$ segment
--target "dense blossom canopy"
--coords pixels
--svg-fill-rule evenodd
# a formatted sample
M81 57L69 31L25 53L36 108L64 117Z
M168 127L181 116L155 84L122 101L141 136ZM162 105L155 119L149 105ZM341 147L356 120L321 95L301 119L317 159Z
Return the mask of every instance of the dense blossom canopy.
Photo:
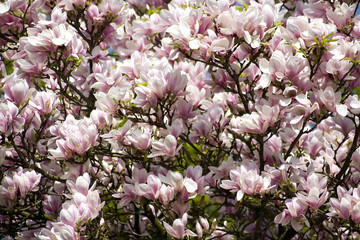
M291 0L287 1L263 0L256 1L230 0L89 0L2 0L0 7L0 238L55 240L94 239L360 239L360 41L360 16L356 15L360 1Z

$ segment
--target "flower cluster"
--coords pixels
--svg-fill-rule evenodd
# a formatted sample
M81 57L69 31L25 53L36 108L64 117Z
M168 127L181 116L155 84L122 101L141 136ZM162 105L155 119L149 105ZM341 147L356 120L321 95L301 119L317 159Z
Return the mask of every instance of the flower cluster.
M360 230L360 142L360 22L358 1L240 0L109 0L95 1L4 0L0 4L0 239L115 239L215 239L358 239Z

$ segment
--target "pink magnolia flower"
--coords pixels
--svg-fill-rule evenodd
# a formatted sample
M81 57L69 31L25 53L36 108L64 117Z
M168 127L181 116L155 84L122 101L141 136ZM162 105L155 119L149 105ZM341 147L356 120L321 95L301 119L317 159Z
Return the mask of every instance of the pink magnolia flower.
M263 105L258 107L258 112L253 112L250 114L245 114L240 117L233 117L230 122L230 125L233 131L238 134L246 133L259 134L265 133L268 128L274 125L278 118L279 117L280 109L278 105L272 107L267 105Z
M309 26L308 19L306 16L298 16L296 17L289 17L287 20L286 25L286 29L290 36L294 38L299 38L301 37L301 33L306 31L307 30Z
M65 11L63 12L61 8L60 9L59 5L58 5L54 7L51 13L51 19L50 21L44 20L40 20L39 23L40 24L48 25L52 27L55 25L62 24L66 23L67 15Z
M226 160L228 161L222 161L219 167L210 166L209 168L211 172L212 172L216 175L213 176L214 179L218 180L223 178L229 176L231 170L235 168L236 165L232 157L231 156Z
M163 85L153 82L153 83L150 87L140 86L135 88L135 93L138 94L136 98L132 100L132 103L139 107L146 109L150 109L150 106L154 106L157 104L158 100L157 101L158 96L161 96L160 99L163 95L162 91L165 89ZM159 87L158 90L154 88ZM157 91L157 95L156 93L155 91Z
M178 95L179 92L184 89L188 82L188 79L186 75L181 73L179 70L175 70L175 71L171 73L170 77L168 77L167 82L167 87L166 85L167 91L167 92L171 93L175 95Z
M95 145L97 129L95 125L91 125L86 128L82 128L82 126L77 133L82 135L69 134L69 138L66 138L67 146L68 148L72 150L79 155L83 155L90 147Z
M170 134L166 136L164 140L156 141L152 143L152 153L149 155L147 156L150 158L160 156L174 157L178 152L181 149L182 145L181 145L177 147L177 142L176 138L172 135L171 136Z
M82 155L93 146L97 145L98 131L96 125L92 123L90 119L86 118L81 120L76 120L73 115L68 115L65 121L56 125L51 127L50 132L56 136L55 140L57 148L55 149L50 149L49 151L53 156L55 158L60 160L72 158L75 154Z
M127 134L130 133L129 131L131 128L133 124L131 121L127 121L123 126L117 129L114 129L109 132L110 133L104 134L101 136L105 139L106 139L107 142L109 142L114 150L118 150L124 147L122 143L123 143Z
M51 92L37 92L35 96L31 98L31 99L29 102L30 106L31 106L37 110L38 110L40 114L44 114L46 115L51 113L53 109L57 107L58 102L56 100L57 97L56 97L55 93Z
M359 224L360 222L360 203L358 202L354 207L353 205L351 217L353 221L357 224Z
M210 187L211 186L206 186L206 181L205 176L201 175L203 174L203 170L201 166L198 165L194 167L193 166L189 166L184 172L187 177L190 178L195 181L198 187L196 191L197 194L199 195L203 195Z
M270 61L265 60L267 59L262 58L260 61L259 66L260 64L260 69L263 73L267 74L271 74L275 77L281 80L285 76L286 70L285 64L286 62L283 52L279 51L275 51L271 56Z
M99 214L103 207L105 203L106 202L101 202L101 200L100 195L98 190L91 190L94 188L91 188L88 193L87 195L87 199L86 203L82 203L80 204L85 204L84 207L89 210L89 212L87 216L87 219L91 218L92 219L96 218Z
M287 199L285 203L287 207L283 212L279 214L275 217L274 222L278 224L282 224L284 226L291 222L291 226L297 231L300 231L303 227L303 223L305 222L308 226L309 224L304 215L307 209L307 204L305 204L298 198Z
M56 218L56 217L58 214L59 209L61 209L62 202L60 197L59 196L51 195L47 195L45 196L44 207L44 211L50 216L54 218Z
M340 103L341 99L341 93L339 92L335 92L333 88L331 86L327 86L325 90L319 90L316 95L316 97L320 105L320 106L324 106L328 110L332 112L336 112L340 115L344 117L347 115L348 111L346 105Z
M6 13L10 10L10 1L8 0L5 1L0 3L0 15L2 15Z
M200 48L200 40L196 38L193 33L192 35L192 29L188 23L184 21L180 21L178 25L172 25L166 29L166 33L167 32L175 39L179 40L179 43L186 44L191 49L195 50Z
M225 35L231 35L235 33L239 38L243 37L244 33L243 32L243 27L245 24L247 20L245 14L242 12L237 11L235 8L228 8L230 9L219 14L216 20L217 23L219 28L220 32Z
M188 216L186 212L182 217L181 219L176 219L171 227L168 223L164 222L164 226L168 234L177 239L183 239L185 235L194 236L196 236L197 235L190 230L188 229L185 230L185 229L187 222L187 218Z
M197 235L200 239L203 235L203 229L205 229L205 231L208 231L210 226L209 227L209 223L207 219L202 217L203 216L199 216L199 220L201 221L196 221L196 227Z
M140 78L140 73L148 72L148 69L152 66L151 61L145 54L138 52L140 51L136 51L131 54L131 55L130 59L128 59L121 63L122 64L118 67L121 72L122 72L128 76L128 79L133 80L136 78Z
M88 173L86 172L81 176L77 177L76 182L70 181L72 180L67 180L66 183L67 187L72 194L80 193L84 195L87 195L90 184L90 177Z
M359 114L360 112L360 101L357 95L353 95L355 96L349 96L349 98L347 98L346 103L347 108L354 114Z
M353 66L353 65L349 60L339 59L332 57L326 64L326 72L334 75L341 79L346 75L344 74L348 74L348 73Z
M79 7L85 7L86 3L86 1L82 0L78 0L72 1L68 0L64 0L59 3L59 6L64 8L67 12L68 11L74 10L74 7L78 6Z
M182 119L178 118L179 119L175 119L172 123L171 126L167 124L166 125L166 131L165 129L161 129L161 135L164 136L171 135L175 137L176 138L178 138L184 130L185 129L184 122Z
M90 117L93 122L98 128L99 129L103 128L106 126L110 126L112 123L113 119L112 115L101 110L95 109L97 110L92 111L90 115Z
M194 132L192 132L189 136L190 141L194 143L195 142L201 137L208 137L212 129L212 124L205 118L200 118L195 122L193 123L192 128Z
M8 207L11 207L14 203L11 201L17 198L18 186L12 177L8 176L6 176L2 179L0 187L0 197L1 195L0 201L0 205Z
M192 179L187 177L184 179L182 175L178 172L174 172L170 170L171 171L168 171L166 176L162 175L159 175L159 179L160 178L162 182L166 183L172 186L176 192L181 192L184 188L190 194L194 194L198 188L197 183L193 180Z
M119 207L123 207L130 203L131 201L139 199L140 195L139 197L138 192L134 184L124 184L122 188L122 191L124 192L112 194L114 195L112 196L116 198L121 198L120 202L118 204Z
M170 204L168 203L174 199L175 192L174 194L174 187L170 186L167 186L163 184L161 187L159 196L160 202L164 205Z
M211 51L221 55L225 55L226 54L228 50L232 48L234 44L232 39L228 40L230 39L226 37L222 37L220 38L215 39L211 42L210 49Z
M330 201L329 201L332 208L330 211L330 214L333 215L337 215L341 217L343 219L347 219L350 217L351 209L351 200L349 195L347 195L341 198L341 200L339 199L330 198Z
M51 38L50 38L52 43L55 45L59 46L63 45L66 46L72 39L74 34L75 34L73 30L68 28L65 24L61 24L56 26L51 30L50 29Z
M98 109L112 114L116 109L117 107L117 105L113 98L116 97L112 94L111 90L111 88L107 94L106 94L103 92L99 92L95 94L95 96L97 100L95 104L95 105ZM118 91L118 89L114 88L114 91L117 91L116 98L114 99L121 99L125 94L126 93L122 90Z
M264 177L260 176L258 168L255 164L249 164L245 165L243 164L235 169L230 171L230 180L222 180L220 187L230 190L233 192L237 192L236 196L236 200L239 201L243 198L244 194L252 195L257 194L262 195L269 191L273 187L269 185L271 184L271 180L269 176Z
M181 118L185 120L193 118L197 115L196 114L193 110L193 104L191 100L188 102L186 101L182 98L178 99L174 105L175 111L174 117L177 118Z
M91 3L87 9L87 12L86 10L87 16L92 20L90 21L97 22L101 22L99 21L103 20L103 15L104 15L103 13L99 13L99 9L98 8L95 4Z
M96 218L101 210L105 203L101 203L99 192L93 189L96 187L95 182L89 190L90 181L90 177L87 172L80 176L76 179L76 183L70 180L67 180L66 184L71 194L65 194L68 198L72 199L69 204L75 205L78 209L79 216L81 216L80 220L85 221L91 218L91 219Z
M24 101L27 95L29 88L27 81L20 79L16 77L17 79L9 77L7 81L6 79L4 84L3 89L6 95L6 97L18 105L21 105Z
M37 238L41 240L64 239L77 239L77 234L72 226L67 225L63 223L59 222L60 223L53 223L53 228L52 226L51 230L44 228L43 227L38 235L37 233Z
M312 103L305 94L300 94L295 97L296 102L295 102L288 107L289 111L290 114L288 115L290 124L297 126L298 126L303 122L301 121L307 118L310 114L319 108L319 107L318 103Z
M0 103L0 133L10 134L12 132L20 132L25 122L25 119L19 116L19 110L16 105L9 101L5 101L7 102Z
M78 207L73 204L68 204L70 205L66 208L63 208L60 213L60 218L61 222L67 225L74 227L76 227L80 219L81 221L81 215L80 215Z
M160 191L162 187L162 183L160 179L156 176L152 174L150 174L147 178L147 183L142 183L138 185L138 194L152 200L158 199L161 192Z
M152 141L151 136L151 132L148 128L144 128L143 130L138 129L134 129L127 137L133 145L135 147L139 149L144 150L148 149L151 144Z
M168 26L163 20L159 14L152 14L145 22L137 19L132 22L134 34L133 32L132 37L134 39L140 39L145 37L146 36L152 35L157 33L164 32Z
M326 202L329 195L329 194L326 188L324 189L326 190L321 191L317 188L312 188L308 193L308 195L306 196L302 194L297 194L298 197L303 201L307 202L310 207L314 209L318 209L320 207ZM320 195L321 193L321 197Z
M14 175L13 177L14 181L18 187L20 194L23 197L27 194L32 191L36 191L38 190L38 186L40 182L41 178L41 174L40 173L36 173L34 170L30 171L26 171L24 174L21 169L21 171Z
M326 9L326 16L336 25L338 29L341 29L348 24L355 10L355 5L353 4L349 6L347 3L343 3L339 6L337 6L334 10L329 8L330 9Z

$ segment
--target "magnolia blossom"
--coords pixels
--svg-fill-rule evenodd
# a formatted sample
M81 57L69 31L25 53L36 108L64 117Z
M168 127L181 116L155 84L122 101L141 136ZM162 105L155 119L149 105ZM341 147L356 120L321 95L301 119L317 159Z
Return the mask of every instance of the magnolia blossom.
M153 175L149 175L147 179L147 184L143 183L139 184L139 187L138 185L139 190L138 190L140 195L144 196L153 200L158 198L160 193L160 190L162 186L161 180L157 177Z
M320 104L326 107L329 111L336 112L342 116L346 116L348 112L347 109L346 105L340 104L341 96L340 92L337 92L335 93L333 88L330 86L328 86L324 91L319 89L317 97Z
M234 132L238 134L245 133L245 132L255 134L259 134L263 133L270 127L274 125L278 117L279 111L279 107L277 106L272 107L265 105L260 107L259 108L259 112L253 112L250 114L245 114L241 117L233 118L230 122L231 127L232 127Z
M19 79L15 80L15 78L9 78L9 79L4 86L3 89L8 99L19 105L21 105L24 101L26 99L29 88L29 86L27 82L23 79Z
M236 195L236 200L239 201L243 198L244 194L250 194L248 195L258 194L263 195L271 189L271 179L268 177L263 177L259 175L258 170L255 165L249 164L251 165L242 165L230 171L230 180L223 180L220 186L225 189L228 189L238 193Z
M286 203L287 209L286 209L275 217L274 222L278 224L282 224L284 226L288 224L290 222L292 227L297 231L300 231L303 227L303 223L308 224L308 222L304 215L304 214L307 209L307 204L303 203L299 198L294 198L286 201Z
M10 9L10 2L8 0L6 1L5 1L1 3L0 4L0 15L1 15L9 11Z
M355 5L351 5L350 7L347 3L342 3L341 6L339 6L332 11L333 10L328 9L326 10L326 14L329 19L334 22L335 25L340 29L343 27L348 23L351 18L352 14L354 13L355 9L354 10Z
M134 129L131 134L128 135L128 138L133 145L137 148L144 150L148 148L150 146L151 142L151 133L149 129L147 128L146 128L142 131L138 129Z
M52 93L41 92L37 92L35 97L31 99L29 104L39 111L39 113L44 114L48 114L57 106L56 95Z
M0 132L9 134L13 131L17 132L21 130L22 127L25 122L25 119L18 115L19 111L16 105L9 101L8 101L4 103L0 103Z
M182 217L181 219L176 219L171 227L168 223L164 222L164 226L167 232L173 237L177 239L181 239L186 235L192 236L196 236L197 235L190 230L189 229L185 229L185 227L187 223L187 214L185 213Z
M176 192L181 192L184 188L190 194L194 194L195 192L198 188L198 186L196 182L190 178L187 177L183 178L183 177L180 173L171 171L170 171L165 175L167 176L161 175L159 176L162 182L166 183L172 186Z
M322 178L320 182L319 177L314 172L310 174L309 173L306 183L304 179L299 180L302 186L308 192L308 196L300 194L298 196L299 198L308 203L311 208L317 209L325 203L329 194L326 189L327 179L326 177Z
M180 150L181 146L177 147L177 142L176 138L172 135L167 135L163 141L159 141L155 142L152 144L153 152L147 157L152 157L161 156L166 155L164 156L174 157L179 150Z
M0 6L0 99L0 235L7 239L109 239L119 236L125 239L183 239L187 238L210 239L333 239L358 239L360 219L360 151L359 145L360 103L359 99L360 77L360 24L356 1L315 1L155 0L48 1L2 0Z

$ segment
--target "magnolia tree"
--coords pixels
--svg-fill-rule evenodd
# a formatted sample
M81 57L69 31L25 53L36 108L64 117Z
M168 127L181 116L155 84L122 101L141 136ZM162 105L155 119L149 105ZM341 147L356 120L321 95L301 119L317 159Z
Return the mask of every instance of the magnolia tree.
M0 169L0 236L4 239L40 239L44 240L101 239L358 239L360 235L360 93L360 17L355 15L360 1L290 1L178 0L131 0L124 2L117 0L86 1L82 0L6 0L0 2Z

